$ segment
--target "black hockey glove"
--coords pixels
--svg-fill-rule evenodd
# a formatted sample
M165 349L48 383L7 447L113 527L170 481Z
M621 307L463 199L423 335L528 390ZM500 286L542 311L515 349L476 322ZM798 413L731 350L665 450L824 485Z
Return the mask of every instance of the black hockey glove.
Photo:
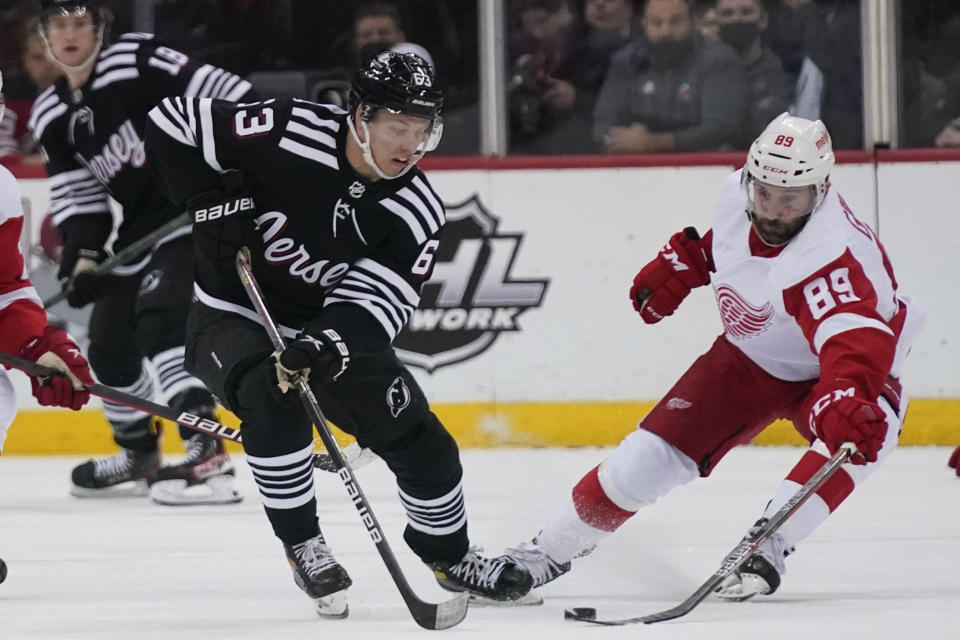
M115 282L115 277L108 274L97 274L92 271L108 257L104 249L88 249L73 247L64 247L59 270L57 275L69 305L75 308L81 308L103 296Z
M324 329L311 333L303 332L281 352L275 352L273 356L276 362L277 384L282 393L286 393L292 387L296 385L301 377L305 380L312 378L315 382L328 383L337 379L346 369L350 361L349 350L339 334L332 329Z
M246 246L252 249L260 245L261 240L256 230L254 219L256 212L255 203L251 197L242 193L236 193L229 196L219 191L207 191L187 200L186 207L194 221L193 234L195 248L198 254L215 262L220 272L233 274L235 270L234 263L237 250L241 247Z

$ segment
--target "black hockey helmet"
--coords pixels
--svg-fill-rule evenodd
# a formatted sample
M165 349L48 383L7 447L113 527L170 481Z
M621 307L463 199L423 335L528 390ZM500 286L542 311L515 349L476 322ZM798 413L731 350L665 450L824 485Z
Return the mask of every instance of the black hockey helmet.
M60 14L62 15L75 14L89 12L98 26L102 25L105 20L106 12L101 0L41 0L41 22L45 23L51 16Z
M377 109L385 108L392 112L414 116L433 121L439 116L443 100L443 92L435 87L435 77L431 66L417 54L386 51L371 59L368 64L355 73L350 90L350 108L351 114L363 104L362 120L370 121Z

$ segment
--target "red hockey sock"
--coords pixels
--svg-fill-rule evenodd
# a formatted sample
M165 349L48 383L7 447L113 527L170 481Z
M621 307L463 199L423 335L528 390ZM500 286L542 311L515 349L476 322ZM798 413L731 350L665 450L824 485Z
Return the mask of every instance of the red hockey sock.
M578 515L582 521L597 529L610 532L614 531L635 513L634 511L627 511L614 504L603 490L598 477L599 466L589 471L575 486L572 491L573 502Z
M855 487L854 481L846 471L841 467L828 481L818 489L816 493L827 505L831 513L850 495ZM802 485L806 483L823 465L827 461L826 457L814 451L808 450L789 473L787 479Z

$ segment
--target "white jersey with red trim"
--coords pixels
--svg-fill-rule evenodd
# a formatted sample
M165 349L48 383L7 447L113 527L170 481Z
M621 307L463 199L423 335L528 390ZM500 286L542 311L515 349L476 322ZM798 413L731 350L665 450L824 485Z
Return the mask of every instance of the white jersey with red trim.
M46 324L42 302L26 276L24 259L19 247L19 242L24 219L20 193L13 175L0 165L0 351L16 354L18 349L28 337L40 334ZM7 430L16 413L16 401L11 383L7 378L4 368L0 365L0 452L2 450Z
M817 379L820 374L819 350L829 338L850 330L872 328L897 338L897 347L891 375L898 378L903 360L927 312L914 301L898 292L894 273L881 243L867 224L857 219L841 196L831 187L819 207L799 234L780 250L765 247L756 235L746 213L746 199L740 184L742 170L736 172L724 182L713 217L712 254L716 269L711 279L726 337L758 365L776 378L791 381Z

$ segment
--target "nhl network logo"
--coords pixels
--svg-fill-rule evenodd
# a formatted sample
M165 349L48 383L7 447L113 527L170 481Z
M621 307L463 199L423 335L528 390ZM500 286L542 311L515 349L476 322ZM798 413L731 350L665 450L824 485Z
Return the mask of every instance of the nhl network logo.
M422 289L421 302L407 326L394 342L399 357L405 364L422 368L428 372L475 357L489 348L503 331L520 331L519 317L524 311L541 306L549 280L516 279L511 276L511 270L518 255L523 237L521 233L498 233L499 220L488 212L475 195L464 202L446 206L446 224L440 236L440 244L431 278Z

